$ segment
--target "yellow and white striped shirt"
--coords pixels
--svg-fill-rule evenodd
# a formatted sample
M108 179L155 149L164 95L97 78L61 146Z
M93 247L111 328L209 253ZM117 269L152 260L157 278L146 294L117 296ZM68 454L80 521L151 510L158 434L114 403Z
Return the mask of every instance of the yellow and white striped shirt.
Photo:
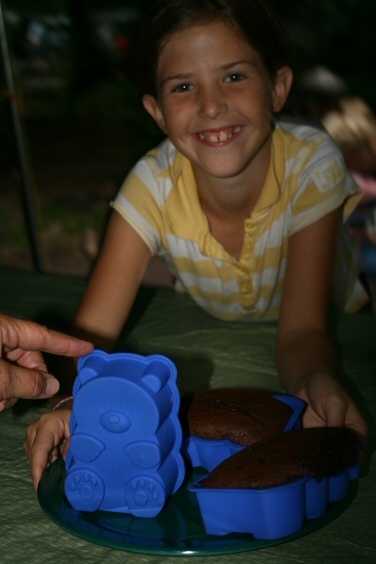
M245 237L241 256L239 260L230 255L211 234L206 216L200 206L193 172L189 161L179 153L168 139L141 159L127 177L112 205L132 226L151 250L152 254L163 256L177 280L176 289L188 292L195 301L210 314L225 320L277 319L280 305L286 265L289 237L345 203L344 221L355 207L360 197L359 190L345 168L340 150L325 132L308 126L279 122L273 133L271 163L262 192L250 216L245 222ZM347 311L355 311L367 302L367 296L358 279L358 256L344 224L342 226L338 246L334 285L336 302Z

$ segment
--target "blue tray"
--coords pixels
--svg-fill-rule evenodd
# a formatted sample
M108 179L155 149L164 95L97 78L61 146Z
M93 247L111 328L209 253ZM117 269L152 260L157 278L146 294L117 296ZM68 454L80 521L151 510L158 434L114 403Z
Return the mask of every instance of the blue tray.
M234 533L223 536L209 535L205 529L195 494L189 491L188 486L202 477L203 473L202 469L189 470L186 482L169 500L159 515L154 518L146 519L123 513L113 513L100 511L90 512L78 511L72 508L65 495L64 484L66 473L64 461L60 458L48 467L41 479L38 490L38 499L43 512L60 528L75 536L90 542L122 551L161 556L208 556L237 553L264 549L300 538L317 530L334 520L349 506L356 494L358 482L354 480L350 482L350 488L348 494L338 501L329 503L324 515L319 518L305 520L302 527L294 534L270 540L257 539L252 534Z

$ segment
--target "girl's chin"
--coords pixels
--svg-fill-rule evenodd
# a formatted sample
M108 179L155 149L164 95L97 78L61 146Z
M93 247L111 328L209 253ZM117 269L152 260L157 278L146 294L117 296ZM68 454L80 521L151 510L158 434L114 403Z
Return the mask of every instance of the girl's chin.
M205 175L212 178L223 179L227 179L236 178L243 173L247 166L242 163L235 163L227 162L226 164L226 160L223 156L222 158L218 157L218 159L212 159L211 162L197 161L196 164L193 164L193 168L200 176Z

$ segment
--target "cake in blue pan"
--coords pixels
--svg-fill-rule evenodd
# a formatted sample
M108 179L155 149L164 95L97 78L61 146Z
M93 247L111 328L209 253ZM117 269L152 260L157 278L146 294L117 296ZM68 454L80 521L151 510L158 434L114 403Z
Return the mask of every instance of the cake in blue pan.
M294 534L302 528L305 520L321 517L326 511L329 503L338 501L348 494L351 480L359 478L359 454L360 444L354 433L347 428L322 427L293 430L276 436L268 440L246 448L225 460L205 477L189 486L189 491L196 494L205 528L208 534L221 535L232 533L250 533L259 539L270 540Z
M182 451L188 462L193 467L203 466L206 470L211 471L223 461L246 447L261 441L266 440L280 433L300 428L303 413L306 407L305 402L296 397L287 395L274 395L260 390L233 388L220 388L197 392L185 407L185 412L182 418L186 428Z

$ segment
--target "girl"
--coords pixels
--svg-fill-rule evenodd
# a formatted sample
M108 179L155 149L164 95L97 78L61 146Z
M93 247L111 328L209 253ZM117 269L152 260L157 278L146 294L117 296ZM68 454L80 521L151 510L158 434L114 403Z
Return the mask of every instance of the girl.
M340 152L322 131L281 122L271 117L282 110L291 88L292 72L282 30L274 14L262 0L156 0L141 29L138 61L144 106L168 138L143 158L129 175L116 198L105 241L75 322L77 326L100 345L116 342L152 256L162 255L176 281L176 289L188 292L208 313L227 320L278 319L277 367L285 389L308 403L304 418L304 426L346 425L366 436L366 423L336 378L334 353L325 329L332 277L338 283L334 286L336 299L346 311L355 311L368 299L358 280L354 259L341 223L358 202L358 190L345 169ZM51 454L68 434L69 410L65 402L60 409L45 415L29 427L26 444L35 485L39 480ZM335 254L339 259L333 274Z

